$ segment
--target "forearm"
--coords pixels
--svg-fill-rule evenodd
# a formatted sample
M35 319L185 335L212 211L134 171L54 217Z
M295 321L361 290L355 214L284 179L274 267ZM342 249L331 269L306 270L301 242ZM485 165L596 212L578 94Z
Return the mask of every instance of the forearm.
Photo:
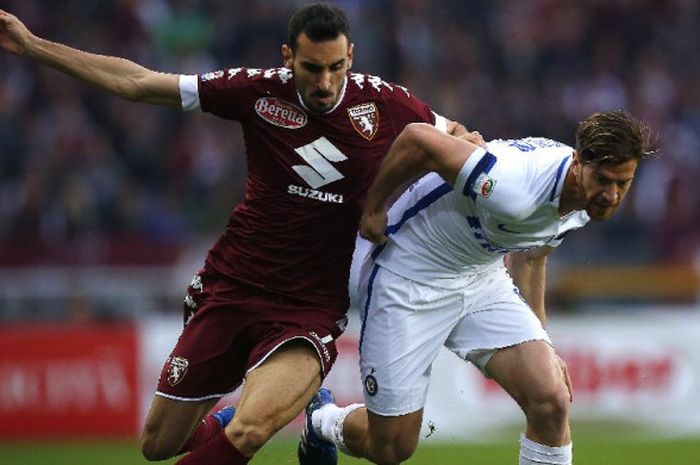
M545 297L546 273L546 256L542 256L534 258L528 256L527 253L513 253L509 258L509 272L514 282L521 294L532 310L544 326L546 325Z
M37 61L95 86L115 95L134 101L163 105L180 106L178 79L177 75L155 72L126 59L84 52L67 46L37 37L33 37L26 47L26 55Z

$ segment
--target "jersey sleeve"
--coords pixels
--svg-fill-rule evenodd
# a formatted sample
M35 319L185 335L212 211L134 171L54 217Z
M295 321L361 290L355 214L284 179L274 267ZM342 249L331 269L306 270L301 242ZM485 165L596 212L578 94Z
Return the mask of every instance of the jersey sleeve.
M548 246L554 248L558 247L562 243L564 239L571 231L582 228L584 226L589 222L590 218L585 211L577 211L568 217L563 226L561 232L545 244Z
M260 70L255 70L243 68L233 68L225 70L220 70L198 75L181 75L179 82L183 110L188 111L200 109L226 119L239 120L246 105L252 94L251 84L253 79Z
M517 158L510 157L506 160L499 158L482 148L479 148L472 153L463 166L456 179L454 188L465 196L488 210L496 216L509 221L516 221L524 219L533 213L536 207L536 196L531 192L532 184L530 177L530 171L526 163L517 162Z

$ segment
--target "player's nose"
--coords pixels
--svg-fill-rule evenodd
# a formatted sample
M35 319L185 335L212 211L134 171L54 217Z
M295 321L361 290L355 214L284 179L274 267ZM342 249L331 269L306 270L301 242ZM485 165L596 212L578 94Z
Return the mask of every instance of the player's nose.
M617 187L615 184L611 184L604 189L603 194L604 199L609 203L613 204L617 203L619 196L619 192Z
M321 72L319 75L318 82L317 84L319 89L323 91L327 91L331 89L331 74L328 70Z

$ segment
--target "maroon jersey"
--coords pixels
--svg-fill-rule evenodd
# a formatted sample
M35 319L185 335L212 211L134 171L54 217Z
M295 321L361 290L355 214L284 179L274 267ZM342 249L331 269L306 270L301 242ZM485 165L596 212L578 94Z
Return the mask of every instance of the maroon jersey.
M205 269L270 291L322 306L343 315L348 306L347 283L356 234L366 192L393 140L409 122L435 123L436 118L428 106L400 86L387 83L374 76L348 72L338 105L326 113L316 114L306 109L296 90L292 72L286 68L260 69L234 68L198 76L199 99L202 110L224 118L239 121L243 129L247 154L248 172L245 198L231 214L225 231L207 255Z

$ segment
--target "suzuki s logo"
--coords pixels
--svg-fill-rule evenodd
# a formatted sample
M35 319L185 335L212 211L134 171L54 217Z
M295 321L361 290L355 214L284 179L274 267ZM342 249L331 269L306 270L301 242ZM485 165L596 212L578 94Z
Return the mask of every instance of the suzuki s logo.
M344 178L344 175L331 164L347 160L347 157L327 139L323 136L313 142L304 146L294 149L308 165L296 165L291 167L310 187L314 189Z
M254 107L258 115L265 120L270 123L277 126L289 129L298 129L306 125L307 121L307 115L302 109L286 101L272 97L262 97L257 100Z

